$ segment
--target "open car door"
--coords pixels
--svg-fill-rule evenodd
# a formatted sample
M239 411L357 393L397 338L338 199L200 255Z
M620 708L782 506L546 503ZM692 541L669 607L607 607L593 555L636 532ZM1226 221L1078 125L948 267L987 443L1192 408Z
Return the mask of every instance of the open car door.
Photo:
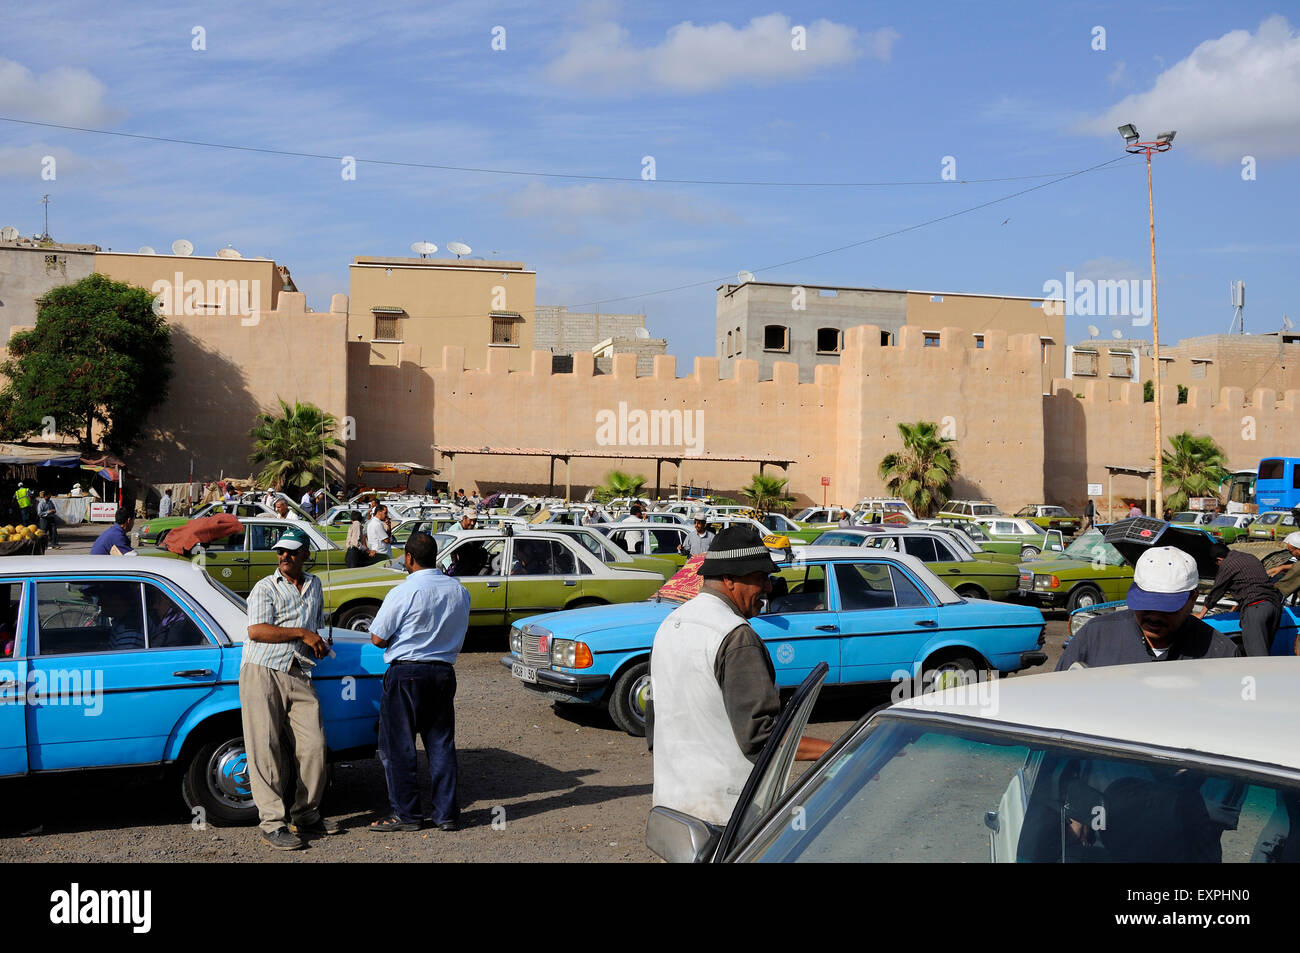
M722 829L684 813L661 806L652 807L647 824L646 843L649 849L670 863L725 861L785 793L790 784L791 772L800 741L830 667L823 661L805 678L784 708L771 737L758 758L726 827Z

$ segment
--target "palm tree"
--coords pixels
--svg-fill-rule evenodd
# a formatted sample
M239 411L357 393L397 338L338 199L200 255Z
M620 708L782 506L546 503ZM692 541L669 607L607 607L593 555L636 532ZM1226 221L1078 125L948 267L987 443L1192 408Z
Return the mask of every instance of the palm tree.
M792 498L784 492L789 480L758 474L754 474L749 484L741 489L741 493L752 501L754 509L765 514L774 510L788 511Z
M1172 450L1162 452L1167 508L1175 512L1183 510L1191 496L1217 496L1219 486L1229 475L1225 453L1211 437L1194 435L1188 431L1169 437Z
M639 497L647 482L647 478L639 474L635 475L613 469L606 475L604 484L596 488L595 495L599 502L605 502L616 498Z
M324 479L323 470L327 462L336 464L343 458L338 448L344 443L332 435L338 425L336 419L310 403L295 403L291 406L279 398L280 414L264 413L258 415L250 436L253 442L253 451L249 457L251 463L264 466L258 477L259 482L277 489L289 487L303 488Z
M959 470L953 449L956 440L938 436L938 425L928 422L919 422L912 425L901 423L897 426L903 441L903 450L885 455L879 466L879 475L892 495L906 501L920 518L924 518L950 497L952 491L951 482Z

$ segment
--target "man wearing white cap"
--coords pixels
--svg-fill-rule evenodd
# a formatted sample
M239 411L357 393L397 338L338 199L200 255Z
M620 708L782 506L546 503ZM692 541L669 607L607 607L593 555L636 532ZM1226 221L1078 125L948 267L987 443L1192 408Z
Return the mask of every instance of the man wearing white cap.
M1199 580L1196 562L1190 555L1173 547L1158 547L1147 551L1137 561L1132 585L1127 594L1127 609L1097 617L1087 623L1069 643L1058 662L1056 671L1064 671L1077 661L1087 667L1185 659L1218 658L1242 656L1242 652L1232 641L1192 614Z
M321 579L303 571L310 553L309 540L302 528L291 525L276 542L277 571L256 583L248 598L248 640L244 645L239 677L239 691L250 788L260 816L261 840L270 847L287 851L304 846L300 836L339 833L338 822L324 818L319 810L326 783L326 747L319 701L310 677L313 666L332 650L318 632L324 625Z
M475 529L478 516L477 508L470 506L462 510L460 521L442 532L444 532L449 535L458 535L462 533L471 531Z

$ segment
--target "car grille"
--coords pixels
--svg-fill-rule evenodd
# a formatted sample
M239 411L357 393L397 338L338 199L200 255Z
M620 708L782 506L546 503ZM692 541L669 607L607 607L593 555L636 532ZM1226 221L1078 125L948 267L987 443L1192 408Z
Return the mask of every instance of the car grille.
M550 667L550 644L552 636L548 631L529 626L522 629L522 655L523 663L528 666L538 668ZM541 649L542 639L546 639L546 650Z

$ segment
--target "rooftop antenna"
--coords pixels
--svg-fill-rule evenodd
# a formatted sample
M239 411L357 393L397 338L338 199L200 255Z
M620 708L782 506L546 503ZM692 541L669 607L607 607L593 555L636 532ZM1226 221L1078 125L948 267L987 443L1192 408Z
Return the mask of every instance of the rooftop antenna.
M472 248L465 243L458 241L447 242L446 250L456 255L457 259L468 255L472 252Z
M1230 281L1231 302L1234 310L1234 316L1228 334L1234 333L1233 329L1237 328L1237 333L1244 335L1244 281Z
M45 223L44 232L41 238L44 241L49 241L50 237L48 227L48 208L50 200L49 194L45 194L39 203L44 205L44 215Z
M5 226L0 229L0 240L8 242L12 242L17 240L20 234L18 229L12 226Z
M416 253L423 259L431 256L438 251L438 245L427 241L418 241L410 246L411 250Z
M140 247L137 253L144 255L155 255L156 252L151 246L145 245Z
M242 254L231 245L229 243L227 246L217 251L215 256L225 259L242 259Z
M194 248L193 244L188 240L182 238L177 240L172 243L171 248L173 254L180 257L187 257L193 254Z
M1090 336L1090 339L1095 340L1098 336L1100 332L1098 328L1094 325L1089 325L1087 329Z

